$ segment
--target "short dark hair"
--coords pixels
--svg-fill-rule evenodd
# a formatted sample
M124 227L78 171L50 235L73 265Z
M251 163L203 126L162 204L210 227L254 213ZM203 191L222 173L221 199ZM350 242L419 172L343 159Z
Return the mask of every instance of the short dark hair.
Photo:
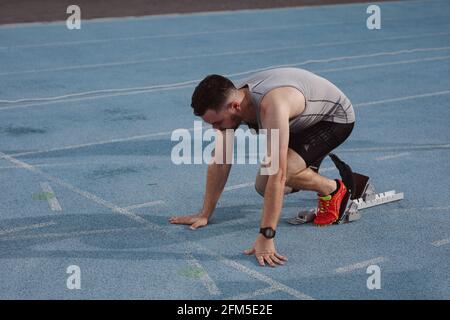
M193 108L195 116L203 116L208 109L212 109L217 111L225 102L227 98L230 91L236 89L233 83L227 78L217 74L213 74L206 77L198 84L193 93L191 103L191 107Z

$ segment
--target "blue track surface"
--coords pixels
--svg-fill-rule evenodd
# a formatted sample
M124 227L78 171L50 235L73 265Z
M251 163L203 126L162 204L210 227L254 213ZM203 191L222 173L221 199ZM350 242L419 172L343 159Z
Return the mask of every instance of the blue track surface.
M331 6L83 21L81 31L68 31L63 23L0 26L0 298L86 298L217 299L228 298L293 299L311 298L318 299L450 299L450 217L449 188L450 116L450 1L381 2L382 30L371 31L366 28L367 4ZM276 241L278 251L290 257L287 265L275 269L258 267L255 259L241 254L256 238L262 201L250 185L257 171L256 165L234 166L227 187L245 184L224 193L210 225L194 232L167 223L168 216L194 213L202 205L206 165L174 166L170 159L170 132L177 128L192 128L195 119L188 104L195 83L209 73L219 73L238 78L259 69L281 65L295 65L324 75L344 91L356 107L357 124L350 138L336 152L356 170L370 176L378 191L397 190L406 193L403 201L365 210L362 219L352 224L322 228L289 225L283 220L316 203L313 192L287 195ZM365 263L370 260L381 267L382 289L368 290ZM69 290L66 286L68 265L78 265L81 270L81 290ZM52 211L41 187L48 182L62 210ZM326 160L323 173L333 178L338 174ZM126 207L153 202L143 207Z

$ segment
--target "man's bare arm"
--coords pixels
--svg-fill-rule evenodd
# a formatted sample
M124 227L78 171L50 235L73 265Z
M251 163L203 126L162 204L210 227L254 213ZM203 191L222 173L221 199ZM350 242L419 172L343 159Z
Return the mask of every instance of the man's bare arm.
M274 174L270 175L268 179L265 191L263 213L261 221L261 227L269 227L276 229L283 205L287 166L287 156L289 140L289 106L283 101L268 97L262 104L262 118L264 126L268 130L267 139L267 149L270 156L278 156L278 171ZM272 129L278 129L278 137L276 146L271 144ZM275 160L273 158L271 164L273 165ZM274 153L276 147L278 154Z
M289 138L289 105L284 99L283 95L278 99L271 99L270 92L263 100L261 104L261 116L263 127L267 129L267 152L269 156L269 161L268 166L271 172L264 172L270 174L265 188L263 212L260 227L276 229L280 216L284 198L284 190L286 178L287 164L287 157ZM267 263L272 267L283 264L288 259L276 251L275 247L274 238L267 238L260 233L250 249L243 252L249 255L255 255L260 265L263 266ZM272 135L276 138L272 144Z
M173 224L186 224L191 225L191 229L204 226L207 224L215 209L219 199L223 191L231 169L231 164L227 164L227 150L232 150L232 146L227 148L227 144L231 144L235 137L232 135L227 136L224 131L216 131L215 149L212 161L208 166L207 173L204 200L202 209L197 214L184 216L171 217L169 221Z
M212 214L216 207L218 201L223 191L228 178L231 167L231 164L220 164L212 163L208 165L206 184L204 199L203 207L201 211L201 215L209 220Z

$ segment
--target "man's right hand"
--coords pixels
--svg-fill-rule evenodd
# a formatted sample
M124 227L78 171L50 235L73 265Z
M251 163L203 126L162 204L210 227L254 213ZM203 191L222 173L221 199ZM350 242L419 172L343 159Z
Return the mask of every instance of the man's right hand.
M200 213L196 214L183 216L174 217L170 217L169 222L172 224L179 224L190 225L190 229L194 230L201 227L206 226L208 222L208 218L207 218L203 215Z

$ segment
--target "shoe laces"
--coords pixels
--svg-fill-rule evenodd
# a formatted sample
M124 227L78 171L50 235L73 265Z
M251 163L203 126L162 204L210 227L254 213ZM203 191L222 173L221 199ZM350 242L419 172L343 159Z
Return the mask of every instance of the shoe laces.
M318 214L322 214L326 212L327 211L330 204L331 197L329 194L328 196L320 197L319 196L318 207Z

